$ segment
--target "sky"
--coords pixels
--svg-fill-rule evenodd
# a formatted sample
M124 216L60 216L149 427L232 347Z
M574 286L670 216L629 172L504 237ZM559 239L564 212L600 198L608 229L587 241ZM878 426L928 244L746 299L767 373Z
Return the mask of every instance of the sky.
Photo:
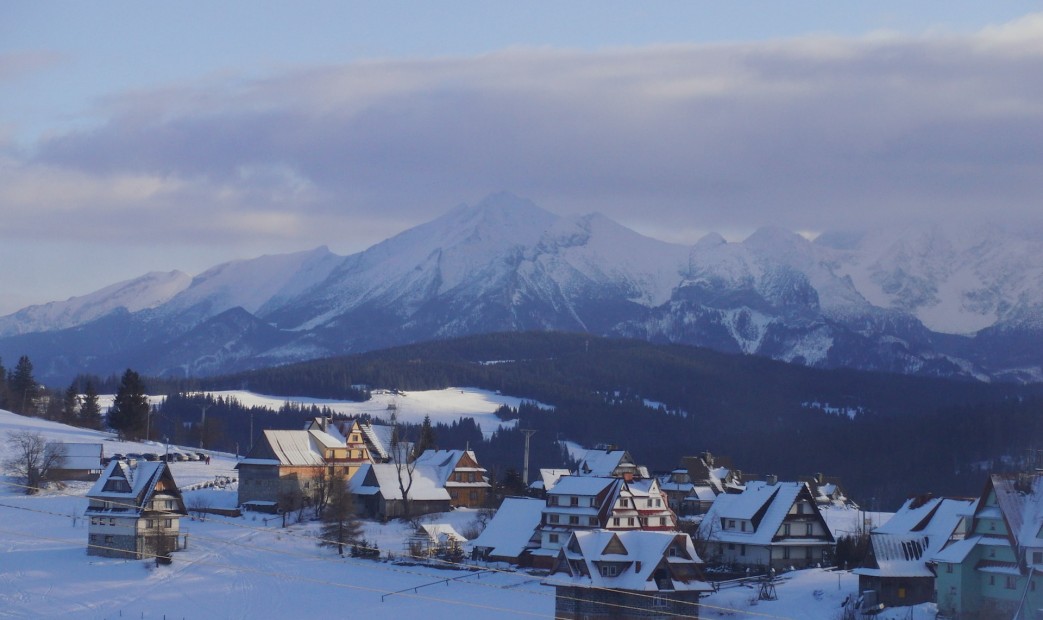
M1043 15L1036 2L902 1L865 2L496 2L205 1L68 3L14 0L0 4L0 312L83 294L152 271L180 270L193 275L221 262L322 246L345 255L494 192L509 191L564 217L599 212L652 237L690 245L711 230L737 241L761 226L779 226L808 234L906 221L1037 222L1043 184Z

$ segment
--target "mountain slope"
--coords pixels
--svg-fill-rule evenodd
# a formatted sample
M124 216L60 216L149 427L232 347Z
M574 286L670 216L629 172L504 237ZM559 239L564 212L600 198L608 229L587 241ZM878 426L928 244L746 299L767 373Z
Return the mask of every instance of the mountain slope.
M561 330L691 344L821 367L850 367L912 374L1023 381L1043 381L1043 242L1030 230L927 228L824 234L813 242L783 229L765 228L736 243L711 233L690 248L645 237L597 213L575 218L558 217L527 200L503 193L466 205L345 258L324 249L224 263L192 279L180 273L152 274L68 301L29 308L0 319L0 358L28 354L45 372L41 378L67 379L78 371L110 374L133 364L146 373L215 373L463 335L504 331Z

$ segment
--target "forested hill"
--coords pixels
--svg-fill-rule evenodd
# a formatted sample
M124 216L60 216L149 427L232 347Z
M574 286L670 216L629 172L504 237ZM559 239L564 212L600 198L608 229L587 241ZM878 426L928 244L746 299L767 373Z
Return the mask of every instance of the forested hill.
M846 370L818 370L750 356L730 355L693 347L557 333L494 334L425 343L352 356L313 361L207 380L203 387L247 389L272 394L351 398L360 395L356 386L412 390L471 385L555 405L553 413L524 409L523 426L539 429L538 438L545 443L560 437L586 445L609 443L623 447L654 470L670 470L684 456L706 450L730 456L737 467L749 472L772 473L791 478L818 472L841 476L856 499L893 503L908 494L925 492L973 494L979 492L983 473L975 470L1043 446L1043 385L988 384ZM516 460L513 449L505 464Z

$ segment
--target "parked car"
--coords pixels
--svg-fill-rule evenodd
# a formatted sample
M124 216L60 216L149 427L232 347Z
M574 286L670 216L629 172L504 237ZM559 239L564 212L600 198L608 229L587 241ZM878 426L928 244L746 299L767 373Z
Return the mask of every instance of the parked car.
M187 460L194 461L199 461L200 459L199 455L197 453L193 452L186 452L185 455Z
M145 453L141 456L147 461L159 461L159 455L158 455L154 453Z

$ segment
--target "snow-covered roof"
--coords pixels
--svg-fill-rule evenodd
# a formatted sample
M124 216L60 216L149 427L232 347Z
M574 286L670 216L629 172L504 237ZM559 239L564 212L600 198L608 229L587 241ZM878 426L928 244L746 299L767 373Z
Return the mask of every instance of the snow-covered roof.
M472 548L488 548L490 556L510 558L517 558L525 549L533 538L536 529L540 524L544 502L538 499L509 497L504 499L493 518L489 521L482 533L471 543Z
M387 500L403 500L399 479L400 468L392 463L366 464L362 465L348 482L348 488L353 494L368 495L379 493ZM401 465L402 483L409 488L408 494L411 500L424 501L451 500L448 491L438 483L438 473L433 467L418 465L412 469L411 486L407 465Z
M579 476L570 476L562 476L548 494L555 495L596 496L610 486L618 483L621 479L609 477Z
M116 510L138 510L150 500L161 480L166 480L169 485L165 491L180 498L180 492L177 488L167 464L161 461L154 462L140 461L133 465L127 462L114 460L109 463L105 470L87 494L89 498L111 502ZM184 510L180 507L174 512L180 512Z
M952 543L932 556L932 560L938 562L959 564L963 562L967 556L982 539L982 536L973 536Z
M359 427L364 435L371 450L376 452L376 455L382 460L386 460L390 458L390 449L393 427L388 425L378 425L360 422Z
M540 468L540 479L530 484L530 488L548 491L554 488L560 478L571 474L570 470L566 469Z
M477 460L473 451L467 450L427 450L416 458L415 462L418 467L425 467L436 472L439 486L445 486L455 470L460 469L460 463L466 456L472 463L477 464ZM480 467L466 467L462 471L471 471L483 475L486 470ZM489 486L479 475L479 480L475 484L482 486Z
M452 525L445 523L431 523L427 524L421 524L419 530L432 541L438 543L453 541L460 543L467 542L467 539L453 528Z
M320 466L324 464L323 449L346 448L344 442L329 434L316 428L308 430L264 430L264 437L274 456L284 466Z
M543 582L548 585L605 588L645 592L655 592L661 590L653 576L657 569L667 565L671 578L670 589L677 591L709 591L713 588L700 578L701 574L698 567L701 562L688 535L672 532L587 530L575 531L559 552L559 561L554 570ZM586 566L577 572L572 563L581 563ZM609 566L614 570L602 570L602 565ZM672 546L677 555L668 554Z
M707 538L712 537L718 541L763 545L770 544L788 512L803 491L811 495L804 482L777 482L771 485L764 481L751 481L742 493L718 495L700 524L700 534ZM732 520L755 521L755 517L760 518L752 531L724 529L721 525L722 521Z
M62 465L54 469L67 470L97 470L102 469L101 460L104 446L100 443L73 443L49 442L48 446L60 447L64 451Z
M1040 536L1043 525L1043 475L1035 474L1024 474L1014 475L994 474L991 478L991 484L995 493L996 503L1018 545L1023 546L1042 545L1043 541ZM979 518L988 507L983 506L975 516Z

